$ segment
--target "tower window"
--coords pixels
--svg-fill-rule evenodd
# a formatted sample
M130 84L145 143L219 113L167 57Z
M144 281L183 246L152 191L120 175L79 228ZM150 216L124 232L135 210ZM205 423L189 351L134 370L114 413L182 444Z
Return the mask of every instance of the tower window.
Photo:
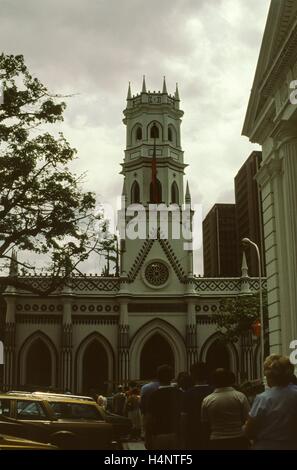
M150 202L154 203L158 203L162 202L162 187L161 183L157 178L156 182L156 186L155 188L153 182L150 183Z
M176 183L177 182L173 182L172 186L171 187L171 203L174 204L179 204L179 192L178 187Z
M151 128L150 133L150 137L153 139L158 139L159 137L159 128L155 125L157 124L153 124L153 126Z
M131 189L131 203L139 203L140 201L140 189L139 185L137 181L134 181L134 182Z
M168 127L168 139L171 143L173 140L173 135L171 127Z
M136 140L142 140L142 129L141 127L137 127L136 132Z

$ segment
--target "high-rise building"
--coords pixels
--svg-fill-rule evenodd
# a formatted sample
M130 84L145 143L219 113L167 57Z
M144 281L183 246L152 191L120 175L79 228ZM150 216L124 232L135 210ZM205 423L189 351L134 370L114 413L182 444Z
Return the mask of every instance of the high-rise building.
M239 252L242 251L241 240L246 237L256 243L260 248L262 263L262 274L265 274L265 268L263 252L263 230L262 213L258 185L255 178L261 163L262 155L261 151L253 151L242 166L235 177L235 191L236 217L238 248ZM256 277L259 275L258 260L256 250L248 245L245 249L249 270L249 274ZM236 274L240 269L240 256L237 261L237 265Z
M206 217L203 222L203 243L204 265L204 275L208 277L224 277L235 276L238 271L239 273L238 264L237 235L236 232L236 208L235 204L215 204Z
M257 183L255 177L258 171L261 161L261 152L255 150L245 162L240 169L235 177L235 204L216 204L207 215L203 223L203 241L204 275L208 277L213 277L236 276L240 275L242 254L243 248L242 243L242 239L246 237L256 243L260 249L262 264L262 275L265 275L265 268L263 248L263 228L260 196ZM255 249L246 245L245 249L250 276L259 277L258 257Z

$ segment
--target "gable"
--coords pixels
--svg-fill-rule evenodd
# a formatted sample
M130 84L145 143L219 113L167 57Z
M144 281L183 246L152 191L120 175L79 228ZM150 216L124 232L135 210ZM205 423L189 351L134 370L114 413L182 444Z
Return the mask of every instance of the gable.
M186 274L180 262L175 254L173 249L170 243L167 239L162 239L158 237L157 239L149 239L145 240L139 252L136 257L128 274L128 278L130 282L135 280L143 265L148 256L155 244L159 244L162 251L165 255L170 265L178 278L181 282L185 282Z
M285 56L283 49L288 37L291 42L291 29L295 26L297 18L297 5L295 0L272 0L269 11L262 42L253 84L243 127L242 134L250 138L257 121L264 107L268 107L269 100L271 100L271 89L272 85L284 69L287 62L287 55L293 54L296 48L287 47Z

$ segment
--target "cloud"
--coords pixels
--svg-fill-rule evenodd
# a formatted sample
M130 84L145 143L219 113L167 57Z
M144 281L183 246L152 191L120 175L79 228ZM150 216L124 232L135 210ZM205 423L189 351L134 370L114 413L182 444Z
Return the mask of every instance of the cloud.
M115 201L115 195L121 193L122 179L119 173L125 145L125 130L122 120L128 81L132 81L132 93L140 92L142 75L146 73L148 89L159 90L162 85L162 76L166 74L169 92L174 90L175 82L179 82L182 108L185 112L182 128L182 140L186 161L189 165L187 173L191 188L193 202L203 204L204 214L215 202L225 202L224 198L230 199L234 176L254 147L240 135L270 0L154 0L83 0L0 0L1 13L0 26L0 39L3 50L8 53L23 54L32 73L39 77L54 92L76 94L68 102L65 120L61 127L69 140L78 150L78 158L73 167L78 171L88 171L85 188L94 190L106 200ZM202 250L199 251L196 263L198 271L202 269Z

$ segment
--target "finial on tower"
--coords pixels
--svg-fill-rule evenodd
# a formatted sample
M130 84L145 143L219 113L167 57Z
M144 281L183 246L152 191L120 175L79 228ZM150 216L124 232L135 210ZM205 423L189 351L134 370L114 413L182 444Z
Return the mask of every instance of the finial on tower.
M125 180L124 178L122 192L122 197L127 198L127 193Z
M167 94L167 92L166 79L164 75L163 80L163 87L162 92L163 94Z
M248 271L248 267L247 262L245 251L243 250L242 258L241 273L242 273L241 276L242 278L246 278L249 277Z
M17 254L15 250L13 249L12 251L9 270L9 275L10 277L14 277L18 276L18 269Z
M175 99L179 101L180 100L179 96L178 83L176 83L176 84Z
M127 96L127 100L131 99L132 98L131 89L130 81L129 80L128 91Z
M191 203L191 197L189 188L189 184L187 180L186 188L185 201L187 203Z
M142 93L147 93L146 84L145 75L143 75L142 89Z

